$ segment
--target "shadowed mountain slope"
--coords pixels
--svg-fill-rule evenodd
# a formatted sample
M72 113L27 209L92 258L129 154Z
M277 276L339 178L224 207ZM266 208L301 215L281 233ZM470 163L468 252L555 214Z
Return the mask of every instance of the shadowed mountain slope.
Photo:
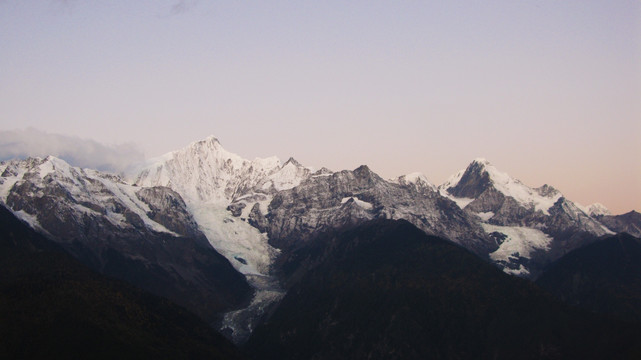
M569 304L576 305L597 313L604 314L623 320L641 323L641 240L630 235L623 233L608 238L576 250L568 254L557 261L537 280L537 284Z
M299 250L281 265L289 281L289 290L282 302L265 324L257 328L246 347L259 359L564 359L638 358L640 350L635 341L641 333L637 326L603 319L563 305L528 281L507 275L460 247L439 238L429 236L406 221L376 220L354 228L315 240L314 244Z
M108 279L90 270L67 254L57 245L38 234L11 214L6 208L0 206L0 308L0 359L47 358L138 359L143 358L166 359L240 359L239 353L233 346L197 317L169 301L139 290L119 281Z

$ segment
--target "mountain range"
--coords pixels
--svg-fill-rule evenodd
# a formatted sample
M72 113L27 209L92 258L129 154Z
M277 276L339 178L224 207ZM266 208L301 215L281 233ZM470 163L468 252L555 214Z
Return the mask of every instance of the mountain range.
M634 212L614 216L600 203L585 207L573 202L548 184L534 189L500 171L485 159L477 159L439 186L432 184L423 174L415 173L385 180L364 165L352 170L310 169L291 158L283 163L277 158L247 160L224 149L216 138L210 137L181 149L143 163L129 173L118 175L74 167L53 156L6 161L0 164L0 203L44 236L89 267L101 273L130 283L154 294L165 297L192 311L238 343L245 343L252 336L253 330L281 308L295 283L322 263L319 259L292 263L292 259L318 247L319 238L361 225L384 220L404 221L428 236L436 237L472 254L505 273L530 280L536 279L555 262L571 252L621 232L641 237L641 214Z

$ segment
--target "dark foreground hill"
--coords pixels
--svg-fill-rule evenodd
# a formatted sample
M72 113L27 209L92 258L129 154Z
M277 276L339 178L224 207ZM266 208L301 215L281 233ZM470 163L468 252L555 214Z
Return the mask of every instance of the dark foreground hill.
M428 236L406 221L377 220L350 230L321 238L290 256L282 266L283 272L290 280L288 293L268 321L257 328L246 347L258 359L610 359L641 358L641 348L637 340L641 334L638 326L604 319L566 306L528 281L506 275L462 248L439 238Z
M42 358L111 359L135 358L174 359L239 359L237 349L194 315L167 300L149 294L118 281L108 279L90 270L62 251L54 244L17 219L5 207L0 207L0 359Z
M597 313L603 314L626 321L641 323L641 240L630 235L623 233L608 238L571 252L551 265L547 271L537 280L537 284L567 303L575 305Z

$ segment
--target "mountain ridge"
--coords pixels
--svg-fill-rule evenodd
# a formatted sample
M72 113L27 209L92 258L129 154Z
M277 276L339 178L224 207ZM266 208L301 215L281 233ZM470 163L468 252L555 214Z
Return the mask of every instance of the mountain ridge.
M122 263L122 253L140 271L148 271L154 263L170 278L197 278L189 267L196 248L222 255L216 262L227 269L230 278L242 278L251 290L243 290L226 306L211 307L225 330L238 342L244 341L266 312L285 295L274 272L277 257L306 245L316 234L379 219L405 219L428 234L449 239L510 274L535 279L547 265L572 250L586 245L612 232L603 224L608 221L619 229L641 229L641 221L633 215L612 218L603 207L585 208L570 201L550 185L531 188L495 168L489 161L479 158L438 187L433 184L421 173L412 173L386 181L364 164L353 170L331 171L325 168L314 172L291 157L283 163L276 157L248 160L224 149L216 137L211 136L147 162L134 173L121 176L73 167L54 157L0 162L0 201L40 231L66 242L76 256L101 268L109 261ZM142 264L135 255L139 241L131 241L140 236L153 239L161 254L168 239L189 238L195 248L179 250L180 260L164 255L158 258L149 250ZM115 251L106 255L105 243ZM125 277L124 271L106 267ZM171 240L169 244L188 244ZM98 234L107 234L105 242Z

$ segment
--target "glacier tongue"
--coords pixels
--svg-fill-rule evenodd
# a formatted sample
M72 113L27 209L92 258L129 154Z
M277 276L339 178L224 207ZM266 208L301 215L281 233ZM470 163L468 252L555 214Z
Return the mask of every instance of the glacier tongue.
M275 157L247 160L224 149L215 137L210 136L204 140L195 142L182 149L164 155L148 162L135 177L134 183L139 186L166 186L171 188L182 196L194 218L213 247L228 259L237 270L246 275L257 275L268 276L270 266L278 251L269 245L267 237L246 221L247 212L256 201L264 208L267 200L271 199L270 195L278 191L295 187L304 179L311 175L311 170L290 159L282 166L279 159ZM243 202L244 209L242 218L234 217L227 209L233 202Z
M225 150L215 137L209 137L204 140L195 142L183 149L169 153L147 163L135 177L134 184L141 186L168 186L181 195L200 229L214 248L229 260L234 267L243 274L256 291L254 298L248 307L224 315L223 330L232 330L231 338L238 342L247 338L259 318L268 307L284 295L275 278L270 274L271 266L279 251L268 243L268 237L248 222L250 210L256 203L263 216L267 211L267 205L276 192L293 188L312 175L312 171L290 158L284 165L275 157L250 161ZM229 211L233 207L239 211Z
M503 270L507 273L517 275L526 275L530 273L529 269L518 262L520 257L529 259L534 251L539 250L549 250L552 239L550 236L537 229L517 226L500 226L482 223L484 230L489 234L498 233L505 237L502 241L497 250L490 254L491 259L505 266ZM509 263L516 263L517 269L510 267Z
M246 275L268 275L270 266L278 252L278 250L269 245L266 233L262 234L255 228L240 218L233 218L226 209L227 205L218 203L188 203L188 208L202 231L216 250L228 259L237 270Z

